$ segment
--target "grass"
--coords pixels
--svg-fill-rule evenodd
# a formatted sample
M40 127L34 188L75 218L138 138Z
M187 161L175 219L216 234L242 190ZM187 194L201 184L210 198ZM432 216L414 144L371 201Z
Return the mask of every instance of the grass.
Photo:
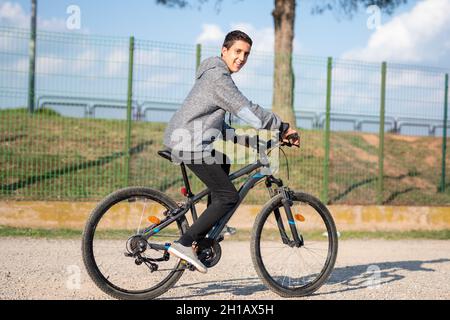
M392 240L421 239L434 240L450 240L450 228L445 230L425 231L421 230L399 231L346 231L340 232L339 240L373 240L377 239ZM251 237L251 230L238 229L237 233L230 239L236 241L248 241ZM304 232L302 234L305 239L317 241L324 240L324 236L322 232ZM277 240L279 237L279 232L274 230L273 233L266 234L266 238L272 240Z
M10 227L0 226L0 237L24 237L37 238L60 239L72 239L81 238L82 232L81 230L61 229L42 229L20 228L16 228Z
M164 123L132 122L130 170L127 176L126 122L119 120L85 119L63 117L50 110L42 110L31 117L24 109L0 110L0 198L14 200L98 200L116 189L129 185L142 185L158 189L179 200L182 181L178 167L157 156L156 151L163 148L162 141L165 128ZM406 137L388 133L385 138L385 190L382 200L388 205L450 205L450 185L444 193L438 192L440 174L442 138L436 137ZM354 132L331 132L330 182L329 191L331 203L342 204L375 204L378 172L377 135ZM293 189L305 191L317 196L321 194L323 186L324 142L324 132L319 130L302 130L302 149L285 149L289 162L289 181L284 157L280 152L280 170L278 176ZM246 203L263 204L268 198L267 193L261 184L249 193ZM202 183L191 174L193 190L198 191L203 188ZM233 165L232 171L237 169L243 165ZM450 173L450 158L447 162Z
M419 230L415 230L398 232L390 231L378 231L370 232L354 231L342 232L340 239L342 240L357 239L377 239L394 240L417 239L440 240L450 240L450 229L444 230L427 231Z
M418 230L404 231L377 231L373 232L361 231L345 231L340 233L340 240L373 240L377 239L392 240L422 239L431 240L450 240L450 229L445 230L427 231ZM17 228L4 226L0 226L0 238L8 237L19 238L23 237L40 239L80 239L82 234L82 230L62 229L45 229ZM98 237L102 239L115 240L125 239L130 236L130 232L122 230L103 231ZM250 241L251 229L238 229L238 232L230 238L225 238L234 241ZM305 239L314 240L323 240L322 233L312 232L303 234ZM172 241L177 233L169 230L163 237L159 237L157 241ZM276 231L268 237L277 239L278 235Z
M0 226L0 238L10 237L19 238L27 237L25 238L58 239L81 239L83 231L74 229L51 229L29 228L19 228L4 226ZM99 231L95 234L99 239L110 240L119 240L127 239L134 234L129 230L109 230L107 231ZM163 233L154 237L160 241L172 240L177 237L177 230L166 229Z

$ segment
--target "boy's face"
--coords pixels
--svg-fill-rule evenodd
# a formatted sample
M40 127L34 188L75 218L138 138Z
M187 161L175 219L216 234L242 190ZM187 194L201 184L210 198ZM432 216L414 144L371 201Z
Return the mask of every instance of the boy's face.
M231 73L238 72L246 63L251 50L251 46L246 41L238 40L228 49L225 47L222 48L222 58L227 65Z

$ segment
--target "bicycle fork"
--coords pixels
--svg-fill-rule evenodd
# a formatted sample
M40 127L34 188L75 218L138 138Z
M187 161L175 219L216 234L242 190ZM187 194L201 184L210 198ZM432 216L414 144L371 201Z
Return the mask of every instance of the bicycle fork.
M274 210L275 216L280 233L283 243L288 245L292 247L296 247L298 248L304 245L303 237L298 233L295 221L292 213L291 206L293 205L293 201L292 201L288 191L284 188L281 189L283 207L285 211L288 222L293 239L293 241L289 239L284 226L279 209L277 208Z

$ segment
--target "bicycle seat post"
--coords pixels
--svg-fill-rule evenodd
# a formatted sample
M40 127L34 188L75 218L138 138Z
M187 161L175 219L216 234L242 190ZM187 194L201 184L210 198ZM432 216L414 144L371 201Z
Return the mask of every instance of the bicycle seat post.
M187 205L191 207L191 209L192 217L194 222L198 219L197 212L194 204L191 199L194 195L191 191L190 185L187 173L185 164L182 162L180 166L182 173L184 183L186 190L186 195L188 199Z
M180 165L182 173L184 184L186 188L187 194L187 195L189 198L193 196L192 192L191 191L190 185L187 173L186 168L184 163L181 163Z

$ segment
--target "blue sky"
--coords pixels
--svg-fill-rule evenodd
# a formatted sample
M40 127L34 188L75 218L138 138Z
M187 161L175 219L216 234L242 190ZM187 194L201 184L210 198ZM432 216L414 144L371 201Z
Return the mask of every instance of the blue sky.
M114 98L121 99L126 96L127 84L128 50L127 36L133 35L139 39L187 44L183 50L168 50L166 46L145 41L146 45L137 51L138 71L135 76L134 95L138 101L152 101L178 104L182 102L192 86L195 72L195 57L194 44L201 43L206 46L203 57L218 53L226 32L236 28L246 31L254 40L253 53L244 71L234 75L235 82L248 98L269 109L272 101L273 63L272 55L256 54L262 51L269 52L273 50L274 35L272 18L273 0L224 0L219 14L215 9L213 0L203 6L201 10L169 8L156 5L154 0L94 0L38 0L38 29L60 32L67 34L79 32L90 35L113 36L123 39L111 46L94 45L88 46L75 39L84 37L64 37L67 41L53 43L51 35L39 43L37 62L37 95L71 95L85 97ZM322 112L325 105L326 75L326 56L338 58L333 69L333 108L334 112L375 114L379 111L380 61L388 61L387 115L439 118L442 113L444 72L450 71L450 0L426 0L410 1L397 9L392 16L381 13L381 22L376 29L366 27L371 15L363 8L350 20L330 12L316 16L309 13L314 0L298 0L294 45L295 49L294 70L296 77L295 108L304 111ZM28 56L28 35L16 36L0 29L0 89L12 91L9 97L3 96L0 106L22 106L26 104ZM9 26L29 28L30 0L0 0L0 27ZM67 8L71 5L77 5L81 12L81 30L72 31L67 26L68 15ZM440 70L394 66L392 62L411 65L440 67ZM359 63L348 63L342 59L374 62L361 68Z
M78 5L81 11L81 32L100 35L127 36L133 35L141 39L191 44L202 42L207 45L219 45L223 34L236 27L244 26L254 39L258 50L271 51L273 42L273 23L271 14L274 0L223 0L220 12L216 12L214 0L202 6L200 10L195 7L188 9L169 8L155 4L154 0L98 0L94 1L82 0L38 0L40 23L43 29L71 32L65 29L65 22L69 16L66 11L69 5ZM350 20L330 12L320 15L310 15L310 9L315 0L298 0L295 34L296 53L318 56L330 56L361 60L380 61L384 59L395 62L450 68L450 62L446 53L450 53L449 18L438 16L439 12L450 7L450 0L438 0L410 1L398 8L392 16L381 12L381 30L369 30L366 23L370 16L365 10L361 10ZM28 27L27 17L30 7L30 0L0 0L0 23ZM429 32L417 35L417 30L429 30ZM428 25L434 21L439 21L437 27ZM411 31L405 35L404 28ZM404 54L406 49L410 54Z

